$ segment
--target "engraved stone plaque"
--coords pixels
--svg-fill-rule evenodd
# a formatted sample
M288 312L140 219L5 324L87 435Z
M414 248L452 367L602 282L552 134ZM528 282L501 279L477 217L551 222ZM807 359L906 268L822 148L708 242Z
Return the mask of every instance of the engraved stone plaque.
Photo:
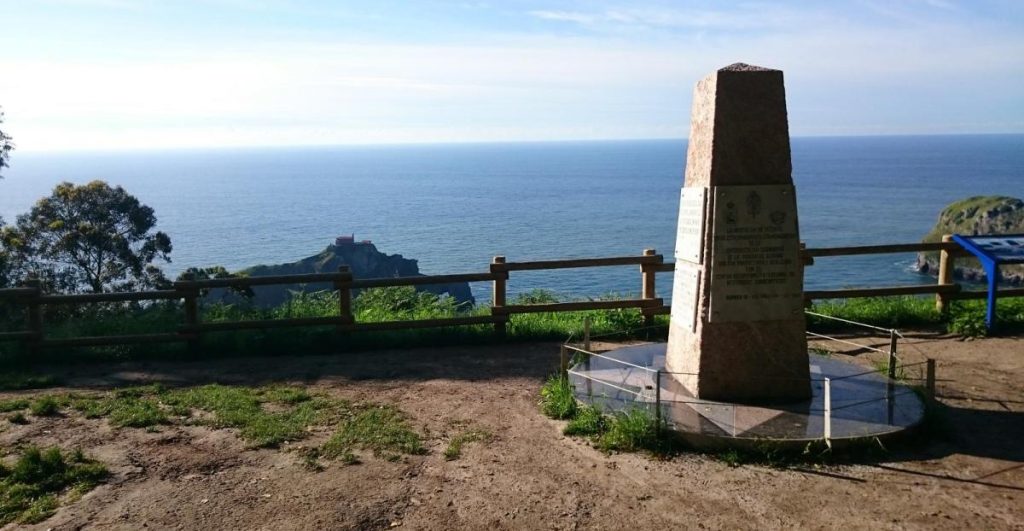
M795 193L793 185L714 186L714 219L711 251L710 322L783 320L798 318L803 310L802 271L799 261L799 241Z
M673 283L673 295L671 309L671 322L679 323L692 332L695 328L697 317L697 299L699 291L700 277L700 268L685 261L676 261Z
M699 264L703 262L703 243L705 220L707 187L683 187L681 191L675 255L676 259Z

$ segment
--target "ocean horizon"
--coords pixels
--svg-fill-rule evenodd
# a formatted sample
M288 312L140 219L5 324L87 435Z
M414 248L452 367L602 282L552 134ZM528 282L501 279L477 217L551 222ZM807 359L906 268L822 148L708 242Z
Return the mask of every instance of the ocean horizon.
M169 234L173 242L172 263L163 266L172 276L187 267L221 265L233 270L259 264L290 262L319 252L339 235L354 233L357 240L371 239L382 252L418 259L422 273L438 274L485 271L492 256L503 255L510 261L631 255L653 247L672 261L678 200L685 165L686 141L682 139L394 144L257 148L184 148L164 150L15 152L0 184L0 214L10 223L62 180L80 183L100 179L123 187L157 212L157 228ZM1024 195L1024 134L793 137L791 142L802 239L811 247L916 242L928 232L943 207L956 200L975 195ZM913 254L819 259L806 273L808 289L923 283L930 281L912 270ZM639 271L627 267L514 273L509 283L510 295L544 287L571 298L640 292ZM667 273L659 283L659 295L668 298L670 283ZM478 300L489 299L488 285L473 285Z

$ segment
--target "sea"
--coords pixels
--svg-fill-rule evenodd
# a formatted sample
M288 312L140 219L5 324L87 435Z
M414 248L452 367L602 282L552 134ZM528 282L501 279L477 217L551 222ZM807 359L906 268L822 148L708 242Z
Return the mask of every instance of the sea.
M484 272L495 255L513 261L636 255L651 247L672 261L680 188L684 181L686 140L657 140L488 143L88 152L15 152L0 184L0 213L9 223L62 180L82 184L97 178L122 187L156 210L157 229L169 234L173 243L172 262L163 266L172 275L189 266L221 265L231 269L292 261L317 253L341 234L372 241L380 251L418 260L421 273L434 274ZM811 247L920 242L945 206L957 199L978 195L1024 196L1024 135L953 135L945 136L801 137L792 138L793 175L797 191L801 238ZM914 254L820 258L806 273L807 289L913 284L931 281L913 270ZM636 266L511 273L510 296L541 288L575 299L640 293L640 273ZM661 274L658 283L658 296L670 297L671 274ZM478 301L490 300L490 286L483 282L472 286Z

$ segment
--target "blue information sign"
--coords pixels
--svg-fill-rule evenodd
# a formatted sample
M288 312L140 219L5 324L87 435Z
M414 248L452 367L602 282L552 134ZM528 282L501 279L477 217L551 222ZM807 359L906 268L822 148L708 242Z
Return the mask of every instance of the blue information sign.
M999 266L1003 264L1024 264L1024 234L1018 235L971 236L953 235L954 240L980 260L985 271L988 282L986 325L990 331L994 329L996 322L996 304L997 284L1000 277Z

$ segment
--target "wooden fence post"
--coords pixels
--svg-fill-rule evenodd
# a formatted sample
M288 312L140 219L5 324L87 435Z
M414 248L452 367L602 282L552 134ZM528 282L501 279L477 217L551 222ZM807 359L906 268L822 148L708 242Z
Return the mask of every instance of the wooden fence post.
M339 300L339 320L341 324L338 326L339 331L343 330L345 325L349 325L354 324L354 316L352 312L352 303L351 282L353 278L350 268L346 264L338 267L339 278L334 283L335 290L338 290Z
M944 249L940 251L938 279L937 281L939 285L946 285L953 284L954 262L955 259L950 251ZM936 294L936 310L941 313L946 313L948 310L949 297L944 293L941 292ZM952 242L952 236L947 234L942 236L942 243Z
M187 349L190 354L194 355L198 353L200 345L199 310L199 305L200 291L195 283L195 275L191 273L186 273L183 277L184 282L174 284L174 287L181 292L184 303L185 321L184 332L186 336L187 345Z
M641 273L642 287L641 298L647 300L656 298L656 277L654 264L641 264ZM645 327L653 324L654 320L653 314L646 307L642 309ZM656 256L656 250L648 248L643 250L643 256Z
M41 351L41 343L43 339L43 316L41 299L42 293L41 283L39 279L32 278L26 281L26 286L33 289L33 293L29 295L27 304L28 308L27 317L29 330L33 336L27 341L27 349L31 358L37 358Z
M504 267L506 260L505 256L494 256L490 268L490 272L499 276L493 280L492 299L492 315L502 317L502 321L494 323L495 331L500 337L506 333L507 315L498 310L506 305L506 290L507 286L508 272Z

